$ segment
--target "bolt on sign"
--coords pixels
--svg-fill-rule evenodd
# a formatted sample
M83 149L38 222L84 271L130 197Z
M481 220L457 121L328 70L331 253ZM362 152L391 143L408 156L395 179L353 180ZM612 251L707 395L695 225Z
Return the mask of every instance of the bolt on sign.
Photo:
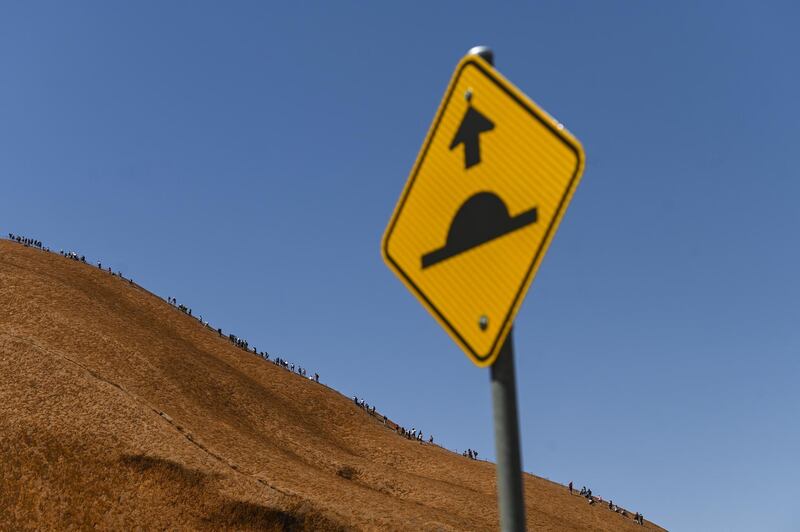
M578 140L480 57L469 54L458 64L383 237L382 248L383 259L478 366L489 366L495 361L512 326L516 314L581 177L584 165L584 152Z

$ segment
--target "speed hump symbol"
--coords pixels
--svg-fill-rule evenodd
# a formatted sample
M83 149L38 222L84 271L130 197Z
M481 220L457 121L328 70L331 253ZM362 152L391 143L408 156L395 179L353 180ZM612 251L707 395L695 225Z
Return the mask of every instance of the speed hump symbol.
M520 306L579 182L584 166L584 152L576 138L477 55L467 55L457 67L383 237L382 252L385 261L478 367L491 365L498 356Z

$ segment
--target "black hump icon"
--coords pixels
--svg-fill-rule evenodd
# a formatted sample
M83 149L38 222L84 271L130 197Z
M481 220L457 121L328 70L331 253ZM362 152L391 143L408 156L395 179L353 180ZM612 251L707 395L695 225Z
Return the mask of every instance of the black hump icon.
M472 196L460 207L451 224L447 237L445 246L430 252L422 256L422 268L424 269L466 251L537 221L537 211L535 207L512 218L504 202L496 195L490 192L481 192Z

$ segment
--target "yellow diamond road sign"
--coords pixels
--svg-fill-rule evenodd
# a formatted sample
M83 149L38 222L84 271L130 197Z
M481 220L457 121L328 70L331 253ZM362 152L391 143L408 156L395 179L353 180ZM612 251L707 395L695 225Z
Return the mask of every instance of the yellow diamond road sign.
M558 123L477 55L467 55L457 67L385 233L381 249L386 262L479 367L493 364L510 330L516 314L579 181L585 163L581 144Z

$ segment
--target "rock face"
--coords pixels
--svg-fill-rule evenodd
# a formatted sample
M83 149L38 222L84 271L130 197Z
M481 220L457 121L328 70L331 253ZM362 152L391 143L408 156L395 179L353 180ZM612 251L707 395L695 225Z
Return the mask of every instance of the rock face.
M0 529L134 528L312 530L373 529L490 530L497 528L493 464L467 459L439 447L406 440L335 391L280 368L232 345L230 341L138 286L89 265L6 241L0 241ZM642 530L639 525L598 505L590 506L560 485L526 474L528 525L531 530ZM645 528L659 528L646 521Z

